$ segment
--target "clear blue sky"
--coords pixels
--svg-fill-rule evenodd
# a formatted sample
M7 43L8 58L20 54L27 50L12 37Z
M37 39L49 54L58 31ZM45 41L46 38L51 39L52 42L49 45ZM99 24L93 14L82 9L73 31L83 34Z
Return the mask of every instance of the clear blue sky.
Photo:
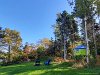
M67 0L0 0L0 26L4 27L2 28L8 27L6 28L14 29L20 32L21 36L23 40L23 43L27 42L31 43L35 43L40 39L45 38L49 38L54 37L53 30L52 26L51 25L55 24L56 16L56 15L58 12L62 12L64 10L68 10L66 11L71 12L70 6L67 4Z

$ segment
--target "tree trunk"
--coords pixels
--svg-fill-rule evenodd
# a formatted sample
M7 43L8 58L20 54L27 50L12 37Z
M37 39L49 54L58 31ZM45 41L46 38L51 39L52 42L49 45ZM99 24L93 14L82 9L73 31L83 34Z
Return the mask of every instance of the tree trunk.
M10 54L11 52L11 46L9 44L8 49L8 62L12 61L10 60L11 56Z
M95 52L95 56L97 56L97 49L96 40L96 36L94 28L94 21L93 24L93 34L94 46Z
M66 47L66 38L64 34L64 60L66 60L66 55L67 57L66 52L67 54Z
M88 43L89 39L88 41L87 30L87 24L86 20L87 22L87 18L86 15L84 19L85 21L85 33L86 45L86 55L87 59L86 57L87 63L89 63L89 44Z

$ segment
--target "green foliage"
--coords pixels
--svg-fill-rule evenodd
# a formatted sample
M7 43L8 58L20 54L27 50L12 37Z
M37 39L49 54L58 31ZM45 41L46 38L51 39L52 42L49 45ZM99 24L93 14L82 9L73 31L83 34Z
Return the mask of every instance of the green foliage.
M37 51L37 58L40 58L45 56L45 52L44 54L45 50L45 47L41 45L39 46L38 47L36 51Z
M91 67L95 67L96 65L96 60L97 62L96 57L94 57L91 55L90 54L89 61L90 61L89 64L90 69Z
M73 67L78 68L82 68L86 66L86 56L80 55L78 55L74 57L75 61L76 61L74 65L73 63Z
M74 37L78 31L78 30L77 26L78 28L76 21L74 19L73 15L68 14L66 11L62 11L64 12L57 14L56 25L54 27L55 41L54 45L56 50L64 50L64 59L67 59L65 58L66 56L66 51L70 45L68 44L75 42L73 41L77 39Z
M74 32L78 32L77 24L76 23L73 16L69 14L65 11L61 12L63 13L60 13L57 15L56 24L54 27L54 32L56 39L59 39L61 43L61 46L63 42L64 44L64 35L65 35L67 39L70 35L71 34L76 33Z
M32 61L36 59L38 56L38 55L37 51L33 50L29 55L28 53L28 58Z
M40 45L42 46L40 46L37 48L37 52L40 53L44 51L45 50L44 46Z
M76 61L80 61L85 59L86 58L82 55L76 55L75 58Z

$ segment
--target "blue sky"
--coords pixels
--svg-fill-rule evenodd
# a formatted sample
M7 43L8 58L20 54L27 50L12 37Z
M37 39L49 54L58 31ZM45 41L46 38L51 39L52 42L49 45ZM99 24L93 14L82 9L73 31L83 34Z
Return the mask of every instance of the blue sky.
M56 14L63 11L64 10L69 11L67 12L71 12L71 8L70 7L67 3L67 0L0 0L0 26L4 27L2 28L8 27L6 28L14 29L20 32L22 39L23 39L23 43L27 42L31 43L35 43L40 39L45 38L49 38L54 37L52 25L55 24L56 16Z

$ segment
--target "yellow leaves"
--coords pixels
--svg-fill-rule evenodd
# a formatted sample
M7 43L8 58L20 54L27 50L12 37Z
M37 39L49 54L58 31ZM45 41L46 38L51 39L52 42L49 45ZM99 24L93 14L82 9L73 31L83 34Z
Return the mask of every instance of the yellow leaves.
M46 46L50 46L52 44L51 41L47 38L43 38L41 41L41 43L45 45Z
M17 46L19 46L21 44L22 40L20 36L20 33L15 30L11 30L8 28L6 28L5 31L5 36L3 40L5 41L5 43L9 44L13 44Z
M11 38L7 36L8 37L4 37L4 41L9 44L11 44L12 43Z
M5 31L5 33L10 33L12 31L8 28L6 28Z

